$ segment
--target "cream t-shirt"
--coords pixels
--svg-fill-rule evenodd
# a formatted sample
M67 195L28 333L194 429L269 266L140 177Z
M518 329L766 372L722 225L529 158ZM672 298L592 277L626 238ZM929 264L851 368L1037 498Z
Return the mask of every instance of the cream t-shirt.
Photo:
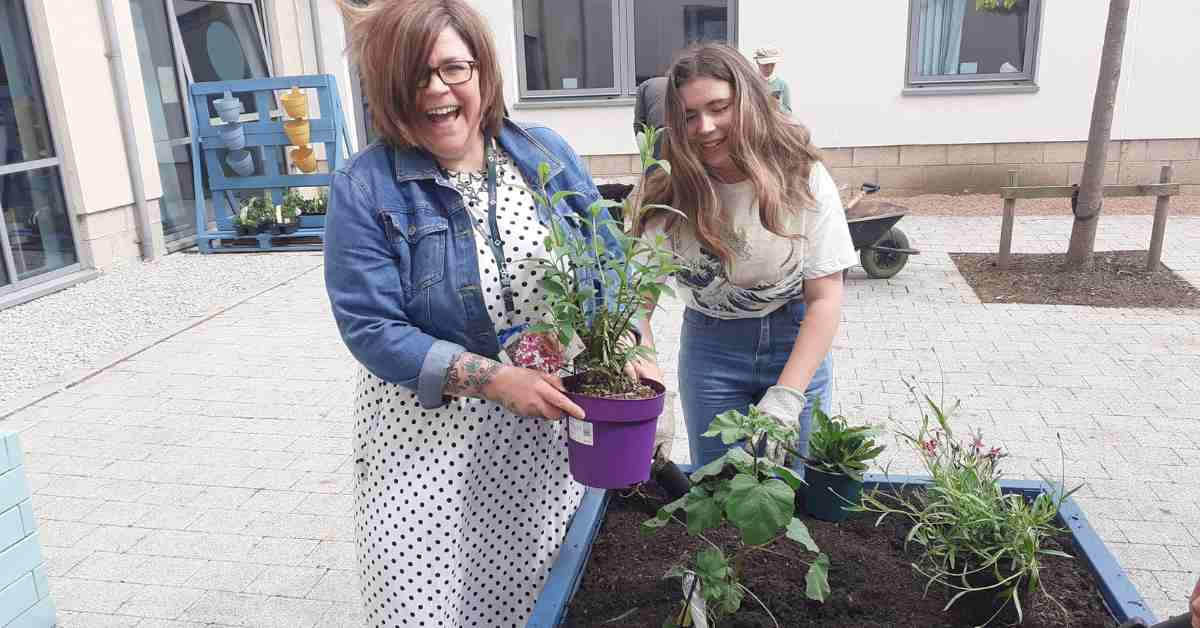
M684 269L675 276L676 291L689 307L715 318L729 319L762 317L804 294L803 281L837 273L858 263L858 257L851 240L843 206L836 185L825 167L819 161L811 166L809 184L816 206L785 214L783 231L788 234L800 234L798 239L776 235L762 226L752 184L749 180L733 184L716 184L717 193L729 222L721 227L721 238L733 251L734 255L729 264L722 264L717 256L701 247L689 222L679 218L669 233L665 229L667 216L656 218L649 223L644 237L649 238L665 233L667 245L678 257Z

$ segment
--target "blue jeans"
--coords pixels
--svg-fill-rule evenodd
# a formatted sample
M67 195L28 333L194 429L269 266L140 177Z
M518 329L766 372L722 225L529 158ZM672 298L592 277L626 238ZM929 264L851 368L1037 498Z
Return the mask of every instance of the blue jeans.
M746 413L750 405L757 403L768 388L776 383L791 353L805 313L803 301L794 301L765 317L729 320L713 318L689 308L685 310L679 355L679 389L688 435L692 465L703 465L721 456L728 448L719 438L702 436L715 416L731 409ZM800 416L794 418L799 422L800 432L797 450L807 456L814 402L819 398L822 410L828 413L831 407L833 380L831 357L827 355L815 372L806 389L807 404ZM796 468L802 468L802 463L797 461Z

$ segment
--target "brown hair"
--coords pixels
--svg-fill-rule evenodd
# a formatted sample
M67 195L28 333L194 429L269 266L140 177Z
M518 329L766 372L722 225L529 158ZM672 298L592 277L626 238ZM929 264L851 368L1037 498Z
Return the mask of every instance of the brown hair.
M725 44L705 43L687 48L678 55L669 72L665 102L667 127L661 155L671 164L671 176L657 168L647 178L642 203L671 205L686 214L700 244L727 264L733 256L732 249L719 239L720 226L725 220L711 176L688 139L684 105L678 89L694 78L707 77L726 82L732 87L733 121L726 136L732 161L752 182L759 208L761 224L771 232L784 237L797 237L782 231L783 212L795 213L812 207L814 199L807 183L813 162L821 161L820 151L812 142L807 128L780 110L761 75L737 50ZM648 220L663 214L668 215L668 229L675 224L677 218L663 210L650 210L643 214L635 227L635 234L644 233Z
M418 83L430 71L427 60L437 38L446 27L452 27L469 47L475 59L481 97L481 127L487 133L498 134L504 116L503 83L491 31L482 16L463 0L377 0L363 7L349 0L337 0L348 26L348 51L359 73L374 127L385 141L399 147L419 145L414 131L419 113L416 109Z

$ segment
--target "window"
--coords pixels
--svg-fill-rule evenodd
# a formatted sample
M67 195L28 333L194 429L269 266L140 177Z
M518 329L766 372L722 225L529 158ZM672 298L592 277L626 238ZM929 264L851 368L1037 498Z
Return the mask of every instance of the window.
M271 75L265 41L261 34L254 4L248 0L173 0L173 9L182 43L188 83L259 78L265 78ZM249 94L239 94L245 114L257 113L257 104ZM209 101L215 100L218 96L212 96Z
M79 262L71 220L61 182L61 162L56 153L49 116L24 3L20 0L0 0L0 294L71 271Z
M734 41L733 17L736 13L733 0L578 0L568 3L561 0L516 0L518 58L521 62L519 79L522 99L566 98L583 96L608 97L636 94L636 85L648 78L664 74L675 54L689 44L701 41Z
M1009 8L1003 0L997 0L991 8L986 8L992 3L975 0L910 0L910 10L907 85L911 87L955 86L988 84L1033 86L1041 0L1018 0Z

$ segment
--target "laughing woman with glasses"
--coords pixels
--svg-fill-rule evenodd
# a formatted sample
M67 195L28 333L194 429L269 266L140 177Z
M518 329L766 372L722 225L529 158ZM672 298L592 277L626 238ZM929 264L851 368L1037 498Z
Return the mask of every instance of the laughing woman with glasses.
M569 476L562 417L584 417L556 376L500 362L500 338L541 320L547 310L533 258L540 255L550 215L536 207L527 187L537 182L539 164L549 165L548 196L562 190L576 192L552 211L582 214L599 195L579 157L555 132L541 125L517 124L505 118L501 77L492 36L480 15L463 0L392 0L360 8L341 1L349 25L350 47L381 140L363 150L333 176L325 246L325 276L328 295L342 339L361 366L354 398L355 540L366 626L514 626L526 623L584 489ZM615 241L600 243L619 257Z

